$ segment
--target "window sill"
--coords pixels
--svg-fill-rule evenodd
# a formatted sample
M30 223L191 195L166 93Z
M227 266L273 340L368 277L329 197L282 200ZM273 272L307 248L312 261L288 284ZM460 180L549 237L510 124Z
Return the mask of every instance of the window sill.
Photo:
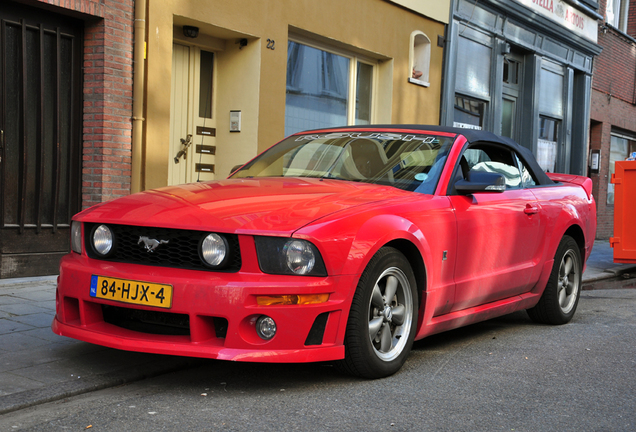
M409 84L410 83L424 87L430 87L430 83L428 82L423 81L410 77L408 79Z
M616 27L608 22L606 22L605 25L616 32L620 35L626 38L630 41L634 43L636 43L636 39L622 30Z

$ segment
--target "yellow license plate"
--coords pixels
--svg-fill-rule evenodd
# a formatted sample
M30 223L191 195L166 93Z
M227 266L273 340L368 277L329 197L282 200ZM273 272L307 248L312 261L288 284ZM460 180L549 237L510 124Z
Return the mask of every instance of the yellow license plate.
M92 275L91 279L90 294L93 297L140 305L152 306L166 308L170 308L172 300L172 291L173 287L170 285L128 280Z

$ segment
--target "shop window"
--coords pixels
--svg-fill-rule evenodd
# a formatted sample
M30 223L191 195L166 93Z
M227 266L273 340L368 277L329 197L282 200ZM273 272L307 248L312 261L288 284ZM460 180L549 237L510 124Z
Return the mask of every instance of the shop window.
M457 58L463 60L458 62L456 72L456 89L477 96L488 98L490 94L491 58L491 48L471 39L460 36L458 39L458 53Z
M549 118L544 116L540 116L540 126L537 153L537 161L540 167L546 172L555 172L559 137L560 127L560 120Z
M628 22L629 0L607 0L606 10L606 14L607 22L614 27L626 33Z
M547 61L544 58L540 78L540 89L539 108L541 113L556 117L562 117L563 113L563 102L564 74L563 67Z
M454 116L454 127L482 130L484 126L484 120L487 103L486 102L460 95L455 95Z
M302 130L344 125L372 123L373 93L375 64L348 53L329 50L294 41L288 41L288 48L285 125L285 134L289 135Z
M625 160L632 152L636 152L636 137L631 137L614 133L612 133L611 138L609 160L609 173L608 178L607 201L608 206L614 204L614 184L611 183L611 178L615 171L615 162Z
M430 39L421 31L416 31L411 34L410 43L410 55L411 75L409 78L409 82L428 87L430 84L429 80L431 45Z
M537 161L543 170L547 172L555 172L564 169L559 163L561 136L561 125L563 120L564 104L564 90L565 82L563 66L542 58L542 66L540 74L539 123L539 135L537 145Z

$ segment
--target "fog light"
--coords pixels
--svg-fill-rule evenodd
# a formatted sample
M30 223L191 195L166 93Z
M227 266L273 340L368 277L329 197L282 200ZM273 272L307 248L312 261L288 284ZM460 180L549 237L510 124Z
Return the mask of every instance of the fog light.
M276 333L276 324L274 320L270 317L262 315L258 318L256 322L256 331L259 336L264 340L269 340L273 338Z

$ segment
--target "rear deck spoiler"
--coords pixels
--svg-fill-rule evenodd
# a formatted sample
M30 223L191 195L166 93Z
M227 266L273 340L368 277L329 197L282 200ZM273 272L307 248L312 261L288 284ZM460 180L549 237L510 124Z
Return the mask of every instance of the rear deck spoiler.
M580 186L586 191L588 199L590 199L592 195L592 189L593 183L591 179L587 177L567 174L555 173L546 173L548 177L552 180L556 182L575 184Z

